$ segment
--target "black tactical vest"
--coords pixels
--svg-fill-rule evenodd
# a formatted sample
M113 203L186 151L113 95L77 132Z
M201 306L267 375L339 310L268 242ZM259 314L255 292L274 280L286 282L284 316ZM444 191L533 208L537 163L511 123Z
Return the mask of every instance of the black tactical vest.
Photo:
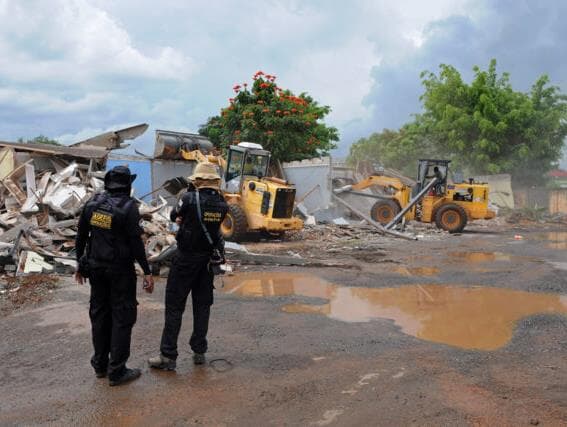
M196 204L196 200L194 192L187 192L181 200L180 204L185 211L182 223L176 236L179 250L186 253L211 253L213 249L203 231L202 226L198 218ZM220 193L215 190L209 189L202 189L200 192L200 204L203 222L212 238L215 248L218 244L219 229L229 207Z
M133 259L127 239L127 216L128 210L132 208L134 200L127 196L113 196L106 193L97 196L87 204L89 219L90 237L88 247L88 259L96 263L105 264L112 264L131 263Z

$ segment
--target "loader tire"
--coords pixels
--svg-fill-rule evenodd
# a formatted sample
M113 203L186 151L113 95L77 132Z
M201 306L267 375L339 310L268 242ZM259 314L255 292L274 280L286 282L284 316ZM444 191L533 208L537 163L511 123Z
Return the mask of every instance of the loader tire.
M224 238L226 240L237 242L244 238L247 233L248 227L246 215L243 209L239 205L233 204L229 204L229 209L223 222L221 225L221 231Z
M375 221L383 225L388 224L400 211L400 207L395 201L391 200L379 200L372 206L371 211L371 218Z
M442 206L435 212L435 222L438 228L448 231L450 233L454 233L461 232L466 226L468 218L465 209L458 205L450 203Z

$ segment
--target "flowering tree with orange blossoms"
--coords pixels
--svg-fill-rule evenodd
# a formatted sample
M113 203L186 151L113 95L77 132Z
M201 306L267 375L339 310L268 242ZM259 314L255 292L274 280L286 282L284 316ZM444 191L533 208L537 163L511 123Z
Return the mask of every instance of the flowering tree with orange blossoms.
M274 159L285 161L299 160L327 154L335 146L334 142L338 140L338 132L336 128L325 125L322 120L331 110L329 106L321 106L304 92L297 97L289 90L279 87L276 83L276 76L259 71L253 77L251 89L247 83L238 84L233 87L234 97L229 99L229 105L221 110L220 115L209 118L206 124L200 126L199 133L207 137L217 146L223 148L244 141L258 143L271 152Z

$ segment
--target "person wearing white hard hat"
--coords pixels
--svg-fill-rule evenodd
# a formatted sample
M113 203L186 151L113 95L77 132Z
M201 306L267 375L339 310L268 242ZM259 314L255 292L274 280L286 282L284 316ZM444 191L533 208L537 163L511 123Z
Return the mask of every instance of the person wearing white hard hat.
M165 370L175 370L178 356L177 343L187 299L190 293L192 297L193 321L193 331L189 342L195 364L203 364L208 347L207 338L210 314L210 308L213 303L213 263L222 263L224 259L224 241L221 234L220 227L228 210L228 206L220 190L221 179L214 164L205 162L197 165L194 172L189 178L194 187L186 192L172 211L170 219L179 223L179 229L176 237L178 249L172 264L167 281L165 303L165 323L162 335L159 355L148 360L149 367Z

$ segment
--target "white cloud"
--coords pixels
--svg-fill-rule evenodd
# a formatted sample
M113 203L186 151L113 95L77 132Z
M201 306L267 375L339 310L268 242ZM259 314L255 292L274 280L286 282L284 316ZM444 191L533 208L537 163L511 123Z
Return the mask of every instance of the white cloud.
M18 137L27 129L26 120L34 123L33 133L42 128L52 135L59 134L70 142L108 128L115 129L114 123L147 122L156 127L196 130L211 115L216 114L230 96L232 83L247 80L257 68L278 75L278 83L296 92L306 91L322 104L330 105L333 110L327 121L341 130L372 118L374 105L365 105L364 101L374 85L372 69L383 64L394 64L416 53L428 38L427 27L430 22L461 11L469 0L401 0L394 2L383 0L354 0L350 2L283 0L249 1L219 0L208 2L193 0L161 0L157 6L154 0L25 0L0 0L0 113L12 117L10 109L15 104L22 112L13 127L0 123L0 137Z
M369 41L363 38L353 38L345 44L318 51L306 51L294 60L293 67L282 75L281 84L297 92L306 91L322 104L331 106L333 110L329 117L329 121L339 125L354 119L361 119L368 118L370 113L369 108L363 105L362 101L369 91L374 83L370 74L373 67L379 64L380 60L374 50L374 45Z
M92 110L106 103L111 101L114 96L110 93L101 92L87 93L80 97L75 99L66 99L52 95L42 91L22 90L10 88L4 88L0 87L0 107L4 106L7 108L20 108L30 113L38 113L57 114L72 113L74 114Z
M103 10L93 6L85 0L54 0L47 2L39 0L25 2L3 2L0 8L0 21L3 27L0 36L0 74L14 81L47 81L84 82L99 76L121 76L160 79L185 80L195 71L195 63L190 57L169 46L160 47L154 55L147 55L135 46L130 36L119 23Z

